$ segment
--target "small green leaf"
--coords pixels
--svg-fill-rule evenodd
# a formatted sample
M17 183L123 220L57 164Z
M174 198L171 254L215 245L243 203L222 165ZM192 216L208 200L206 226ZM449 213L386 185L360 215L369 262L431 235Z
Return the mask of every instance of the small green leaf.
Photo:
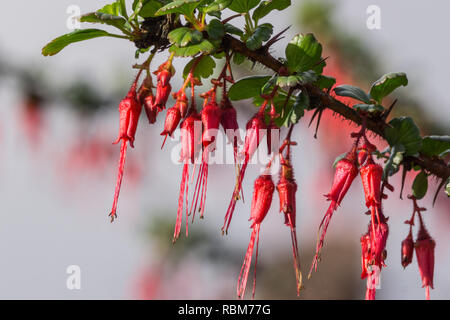
M139 16L140 16L143 18L154 17L156 16L156 12L162 7L162 4L159 2L155 0L152 0L145 3L142 8L139 12Z
M423 171L421 171L415 178L412 187L412 192L413 196L417 199L421 199L426 195L428 187L428 178L427 174Z
M127 13L125 0L117 0L116 2L119 9L119 14L124 17L128 20L128 15Z
M355 109L355 110L364 112L373 113L382 112L386 109L382 106L377 104L357 104L352 107Z
M397 88L401 86L405 86L409 83L407 77L405 73L390 73L383 76L372 85L370 92L371 98L375 99L380 105L383 98L388 95Z
M255 7L259 4L260 0L233 0L231 4L230 4L228 8L233 11L240 13L246 13L250 11L251 9Z
M322 46L316 39L313 34L309 33L305 35L301 34L295 36L287 46L285 52L287 61L287 65L290 71L293 72L313 70L318 74L322 73L325 63L322 61L321 63Z
M295 101L292 107L287 110L285 110L285 115L283 118L282 125L288 127L292 124L296 124L303 116L304 115L304 111L309 107L310 102L308 94L304 91L300 91L297 95L295 99Z
M301 73L297 75L285 76L281 76L277 77L276 84L283 88L290 87L294 87L300 84L305 85L303 84L311 83L317 80L317 76L312 70L305 72L301 72Z
M225 33L224 26L221 21L220 21L216 19L212 19L207 26L206 30L207 30L209 37L215 40L219 40L222 39Z
M438 156L442 157L443 156L448 152L449 152L450 146L450 136L426 136L425 138L424 136L422 143L422 147L420 150L421 153L431 157L434 156Z
M119 3L117 2L114 3L106 5L101 9L97 10L97 12L102 13L109 14L114 16L118 16L121 15L121 7Z
M194 77L201 79L202 78L206 78L210 77L213 73L216 65L215 61L210 56L204 55L198 63L194 71ZM183 77L186 78L190 71L194 62L197 58L194 58L186 65L183 71Z
M231 4L233 0L216 0L214 1L208 5L206 7L202 8L202 12L209 13L216 11L221 11L225 9Z
M263 42L269 40L273 32L273 27L270 23L266 23L258 26L246 41L246 46L251 50L256 50L260 48L261 48Z
M155 14L157 16L166 15L172 13L177 13L182 14L188 16L192 16L193 13L195 9L200 3L203 0L176 0L172 2L167 4L158 10Z
M241 79L233 84L228 91L228 95L231 100L239 100L246 99L259 96L261 92L261 89L264 85L271 77L269 76L252 76Z
M370 104L370 96L365 92L361 89L357 87L349 85L342 85L335 88L334 91L336 95L341 96L349 97L363 102L367 104Z
M244 55L237 52L236 51L233 55L233 61L236 65L240 65L241 64L245 61L246 57Z
M202 41L203 37L202 33L196 30L191 29L186 27L182 27L173 30L168 34L168 38L171 43L174 44L179 47L184 47L191 44L196 44Z
M45 46L42 50L42 54L45 56L53 56L59 52L67 46L72 43L105 36L115 36L105 31L97 29L79 29L81 30L76 30L72 32L59 37L53 40Z
M201 52L204 53L209 53L216 49L213 44L209 41L205 39L201 42L196 44L192 44L188 46L184 47L179 47L175 45L172 45L169 50L169 52L174 52L176 56L186 57L189 56L193 56Z
M405 154L411 156L416 155L421 148L422 144L422 140L419 129L412 119L409 117L402 117L400 118L395 118L390 121L388 126L385 130L385 135L388 142L390 146L401 144L405 147Z
M266 0L261 2L259 6L255 9L252 16L255 21L259 20L271 12L271 11L276 10L280 11L283 10L291 5L291 1L289 0Z
M240 36L241 36L245 33L243 31L236 27L228 23L227 22L224 26L226 34L227 33L234 34Z
M383 180L385 180L390 176L394 175L400 168L401 163L403 160L403 155L405 151L405 147L401 144L398 144L390 148L390 156L388 160L385 165L383 172Z
M125 28L126 20L123 18L118 16L105 13L101 12L93 12L81 16L79 20L81 22L96 23L100 23L110 25L115 27L121 30L125 30Z
M335 78L323 75L320 75L317 81L316 82L316 86L318 86L321 90L326 89L330 89L336 84L336 80Z

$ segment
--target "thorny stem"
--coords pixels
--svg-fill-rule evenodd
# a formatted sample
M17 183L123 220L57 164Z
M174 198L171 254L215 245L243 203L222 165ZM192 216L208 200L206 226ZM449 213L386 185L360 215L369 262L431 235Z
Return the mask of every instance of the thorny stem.
M308 90L311 102L311 107L317 107L321 106L328 109L357 124L361 125L363 121L361 115L352 108L339 101L328 93L311 84L302 86ZM229 35L227 35L223 38L222 45L224 49L242 54L251 60L260 63L276 72L283 66L282 62L272 56L269 52L259 50L253 51L247 48L243 42ZM450 166L441 160L432 158L421 153L417 156L411 156L405 157L403 161L418 165L438 177L446 180L450 175ZM366 128L382 138L386 141L385 129L389 126L386 122L367 118Z

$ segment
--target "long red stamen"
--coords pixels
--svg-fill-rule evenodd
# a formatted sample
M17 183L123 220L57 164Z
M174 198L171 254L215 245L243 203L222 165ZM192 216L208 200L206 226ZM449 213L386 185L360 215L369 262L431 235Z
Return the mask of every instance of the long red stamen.
M178 202L178 206L176 222L173 240L173 244L179 237L181 229L182 215L183 206L185 189L187 180L189 179L188 164L186 161L183 166L182 178L180 186L180 190Z
M250 267L256 238L260 238L259 237L260 224L255 224L252 232L249 244L247 249L242 267L238 279L237 294L239 298L243 299L245 292Z
M299 296L302 283L302 275L300 265L298 250L298 244L296 232L296 228L292 226L294 226L291 215L289 214L287 215L291 233L291 238L293 253L293 257L294 267L296 275L297 289L297 296Z
M115 190L113 203L111 212L110 212L109 216L111 216L111 221L112 223L116 217L117 219L116 209L117 211L117 204L121 186L123 176L125 160L126 156L127 145L127 141L126 139L122 139L119 162L118 167L118 173Z

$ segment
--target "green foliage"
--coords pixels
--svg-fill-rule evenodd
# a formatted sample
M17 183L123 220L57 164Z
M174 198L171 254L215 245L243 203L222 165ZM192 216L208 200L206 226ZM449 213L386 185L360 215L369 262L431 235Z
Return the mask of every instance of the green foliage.
M128 22L123 18L118 16L100 12L93 12L81 16L79 20L81 22L96 23L100 23L105 24L116 27L122 31L127 32L126 23Z
M412 187L412 192L413 196L417 199L421 199L426 195L428 188L428 178L427 174L423 171L421 171L415 178Z
M370 96L365 92L361 89L355 86L345 84L337 87L334 90L335 94L339 96L349 97L360 101L365 103L366 104L370 104Z
M103 30L95 29L80 29L82 30L77 30L59 37L53 40L45 46L42 50L42 54L45 56L52 56L56 54L70 44L73 43L104 36L115 36Z
M268 23L264 23L266 24L259 25L248 38L246 41L246 46L251 50L256 50L262 47L262 43L265 41L269 40L273 32L273 26Z
M171 31L168 35L168 38L170 42L178 47L185 47L192 44L196 44L200 43L203 39L203 35L201 32L186 27L182 27Z
M233 11L240 13L246 13L248 12L259 4L260 0L233 0L231 4L230 4L228 8Z
M288 105L284 111L285 113L281 118L279 124L288 127L292 124L296 124L304 115L304 110L308 109L310 101L308 95L306 91L300 91L297 95L294 102L292 106Z
M423 138L422 144L422 148L420 150L421 153L431 157L433 156L442 157L450 153L450 136L427 136Z
M199 43L195 44L193 44L183 47L179 47L175 45L172 45L169 50L170 52L174 52L176 56L186 57L193 56L199 53L210 53L215 50L215 46L209 41L205 39Z
M309 33L305 35L300 34L295 36L287 46L285 51L288 69L292 72L296 72L312 70L316 72L317 74L321 74L325 65L321 58L322 50L322 46L316 39L313 34Z
M285 9L291 5L291 1L289 0L265 0L260 3L260 4L254 11L252 17L255 21L257 21L264 17L272 11L274 10L278 10L280 11Z
M211 20L206 29L208 34L211 39L218 40L222 39L225 33L225 29L223 24L222 23L222 22L217 19L212 19L214 20Z
M322 90L325 89L330 89L336 84L336 80L335 78L323 75L319 75L318 79L315 84L318 87Z
M199 6L202 1L203 0L176 0L160 8L155 14L157 16L166 15L172 13L177 13L185 15L189 17L191 17L193 13L197 6Z
M383 76L378 80L373 83L370 92L370 96L380 104L381 104L383 98L388 95L397 88L401 86L405 86L409 83L407 77L405 73L390 73Z
M398 146L402 145L405 151L405 155L411 156L416 155L421 148L422 144L422 140L419 129L412 119L409 117L393 118L388 124L389 125L385 130L385 135L388 142L391 147L395 146L400 147Z
M402 144L398 144L388 149L390 150L390 155L388 160L385 165L383 172L383 180L386 180L388 176L391 176L398 172L398 171L403 160L403 156L405 152L405 148Z
M228 95L231 100L240 100L260 96L262 87L267 83L267 81L272 77L268 76L252 76L250 77L243 78L233 84L228 91Z
M357 104L353 106L354 109L360 112L377 113L382 112L385 110L383 106L376 104Z
M214 59L209 56L205 55L206 56L202 56L196 67L194 71L194 77L198 78L198 79L210 77L213 73L216 66ZM194 63L197 58L194 58L186 65L183 71L183 77L186 78L192 68L193 63Z
M221 11L225 9L231 4L233 0L216 0L202 8L202 12L209 13L216 11Z
M300 74L288 76L278 76L276 80L276 84L283 88L290 87L294 87L300 84L303 85L314 82L319 78L317 76L313 71L309 70L311 71L301 72Z

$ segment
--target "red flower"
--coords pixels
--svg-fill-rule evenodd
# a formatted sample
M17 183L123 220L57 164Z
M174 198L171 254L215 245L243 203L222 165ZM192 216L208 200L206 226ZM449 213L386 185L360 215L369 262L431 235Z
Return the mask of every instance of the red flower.
M120 120L119 129L119 135L117 139L114 143L115 144L122 140L118 170L118 174L112 209L109 215L111 216L111 223L116 217L117 203L123 176L127 144L128 141L131 147L134 147L135 132L136 132L138 122L142 107L141 106L137 99L136 92L136 87L139 75L131 87L126 97L120 102L119 107Z
M239 126L237 120L237 116L235 108L231 104L228 98L227 98L221 102L222 111L221 124L225 132L229 142L232 143L235 148L237 148L237 144L241 140L239 132Z
M138 100L140 104L144 106L145 111L150 124L152 124L156 122L156 118L159 111L157 107L154 105L155 99L152 90L151 78L147 77L146 77L138 91Z
M238 279L237 294L239 298L243 298L245 293L246 286L253 253L254 246L256 240L256 246L255 269L254 275L253 290L252 294L253 298L255 294L256 276L256 272L258 253L259 237L260 225L267 214L270 208L275 187L270 175L262 175L255 179L253 196L252 200L250 220L254 220L251 226L253 229L250 241Z
M325 196L331 203L320 224L319 229L320 236L316 246L316 252L309 274L309 278L313 270L317 271L317 265L329 223L334 212L340 204L358 173L354 158L354 151L351 151L347 156L347 157L339 161L336 165L336 169L332 186L331 191Z
M224 223L222 230L223 233L227 233L233 214L237 199L239 199L239 195L242 187L242 183L248 163L253 154L258 147L261 140L266 133L267 126L264 119L264 109L268 101L265 101L258 112L249 120L246 126L247 131L246 134L243 151L244 161L240 171L237 183L235 188L228 208L225 216Z
M283 212L285 217L285 225L289 227L291 231L291 239L293 252L294 266L296 277L297 291L297 295L299 295L302 282L302 276L300 268L298 249L298 244L296 232L296 200L295 195L297 190L297 186L293 174L293 170L289 160L287 159L281 159L281 170L280 179L277 185L277 190L279 195L280 205L280 212Z
M176 105L172 107L167 110L163 132L162 130L161 135L165 136L161 149L164 145L168 135L172 136L174 131L175 131L181 119L181 114L179 108L177 104L174 104Z
M201 116L203 127L202 143L205 148L212 142L213 142L218 131L221 120L222 111L212 97L210 102L206 104L206 106L202 109Z
M182 214L184 198L186 193L186 235L188 235L188 199L187 201L189 174L188 167L189 163L194 163L195 158L201 148L201 129L200 116L194 109L185 120L181 123L181 144L180 161L184 163L183 168L178 204L177 216L174 234L173 243L178 239L181 230Z
M429 300L430 298L429 288L434 289L433 281L434 273L434 257L435 241L431 237L425 228L422 219L419 214L420 222L420 227L415 244L415 248L416 256L418 263L420 273L422 280L422 287L426 287L426 299Z
M162 64L155 73L157 76L157 85L156 92L155 105L160 111L164 109L171 91L171 86L169 82L174 73L174 70L171 64L171 60Z
M404 239L401 244L401 263L404 268L405 268L412 262L414 251L414 242L412 236L412 232L411 227L408 236Z

